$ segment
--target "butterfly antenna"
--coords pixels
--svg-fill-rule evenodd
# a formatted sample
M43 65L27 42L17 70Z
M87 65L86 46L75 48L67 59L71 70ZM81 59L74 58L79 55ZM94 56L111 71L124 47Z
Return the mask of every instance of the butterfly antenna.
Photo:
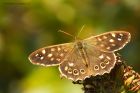
M83 30L85 26L84 24L82 27L75 38L76 40L79 36L79 35Z
M72 37L73 39L74 37L74 36L64 31L60 30L57 31L60 32Z

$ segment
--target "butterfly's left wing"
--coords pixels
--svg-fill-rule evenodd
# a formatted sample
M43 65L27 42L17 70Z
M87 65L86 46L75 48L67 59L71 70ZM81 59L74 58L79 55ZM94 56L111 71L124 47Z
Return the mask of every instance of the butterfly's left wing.
M29 59L31 63L44 66L53 66L58 65L62 62L66 55L70 54L69 53L73 48L73 43L65 43L63 44L54 45L50 46L41 48L35 51L29 55Z
M81 57L77 48L76 47L74 48L73 49L70 53L63 61L59 66L59 70L61 74L61 76L63 76L74 81L81 80L83 80L91 75L90 71L86 65L85 65L83 61L84 61L82 57Z
M95 47L99 49L100 50L107 52L112 52L117 51L123 48L130 40L131 36L129 32L121 31L110 31L112 32L107 32L99 35L93 36L90 37L84 40L87 44Z

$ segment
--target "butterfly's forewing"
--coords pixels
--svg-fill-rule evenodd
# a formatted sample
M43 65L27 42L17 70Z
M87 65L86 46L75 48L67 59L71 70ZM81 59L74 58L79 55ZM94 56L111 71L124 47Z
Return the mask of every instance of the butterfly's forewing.
M63 63L60 64L59 69L60 72L62 76L63 76L74 81L80 80L84 80L85 78L90 76L90 70L87 68L82 59L83 59L80 55L77 48L72 49L74 50L68 55L70 56L68 56L64 59Z
M68 53L71 51L73 47L73 43L64 43L66 44L61 44L55 45L48 47L46 47L39 49L35 51L29 55L29 59L31 62L31 63L39 65L48 66L52 66L59 65Z
M116 61L116 57L114 53L108 52L104 52L95 47L89 46L87 46L86 52L87 50L88 57L90 64L89 63L90 67L90 68L92 75L92 76L101 75L103 75L105 73L110 73L111 69L114 68Z
M94 46L103 51L107 52L111 52L119 50L123 48L130 40L131 36L129 32L121 31L111 31L113 32L109 32L99 35L93 36L89 38L85 39L85 42L88 42L86 43L92 46Z

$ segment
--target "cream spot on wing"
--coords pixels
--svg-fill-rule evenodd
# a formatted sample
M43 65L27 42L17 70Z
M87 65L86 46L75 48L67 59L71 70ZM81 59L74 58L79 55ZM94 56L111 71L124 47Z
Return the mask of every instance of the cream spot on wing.
M55 60L59 61L62 59L58 58Z
M69 50L65 49L64 48L64 52L67 52Z
M116 34L115 33L111 33L112 37L116 37Z
M106 37L104 34L103 39L107 39L107 35Z
M37 57L39 54L34 55Z
M115 44L111 44L111 46L117 46Z
M57 47L57 50L60 51L62 49L59 47Z
M42 54L45 54L46 53L45 48L43 51L42 49Z
M51 53L46 56L51 57L52 57L52 54Z
M123 34L121 33L118 35L123 36Z
M97 37L98 41L102 41L102 39L98 37L98 39Z
M106 45L102 44L99 46L103 47Z
M39 58L42 60L45 58L43 56Z
M54 50L55 52L55 48L51 48L52 53Z
M53 58L49 59L52 61L55 59Z
M114 42L114 40L112 39L110 39L109 42Z
M69 66L74 66L74 63L69 63L68 62Z
M65 66L64 70L67 71L68 70L68 66Z
M105 57L109 60L111 60L111 58L109 56Z
M123 39L119 38L117 39L120 41Z
M95 65L94 68L94 70L99 70L99 66L97 65Z
M104 55L100 55L99 58L102 59L104 58Z
M110 50L110 47L105 48L109 50Z
M65 55L62 53L59 55L62 57Z

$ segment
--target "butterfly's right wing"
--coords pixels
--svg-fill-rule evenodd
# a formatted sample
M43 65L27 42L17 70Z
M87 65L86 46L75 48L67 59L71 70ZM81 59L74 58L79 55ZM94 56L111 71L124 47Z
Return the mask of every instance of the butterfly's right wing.
M110 52L106 52L102 51L95 47L91 46L86 46L86 50L89 62L90 71L92 75L92 76L103 75L105 73L110 73L110 72L114 67L116 63L116 55L114 53Z
M129 32L121 31L110 31L112 32L107 32L99 35L93 36L90 37L84 40L87 44L95 47L99 49L100 50L107 52L112 52L117 51L123 48L130 40L131 36Z
M29 59L31 63L44 66L52 66L59 65L65 57L73 48L73 43L63 43L65 44L60 44L47 47L42 48L35 51L29 55Z

